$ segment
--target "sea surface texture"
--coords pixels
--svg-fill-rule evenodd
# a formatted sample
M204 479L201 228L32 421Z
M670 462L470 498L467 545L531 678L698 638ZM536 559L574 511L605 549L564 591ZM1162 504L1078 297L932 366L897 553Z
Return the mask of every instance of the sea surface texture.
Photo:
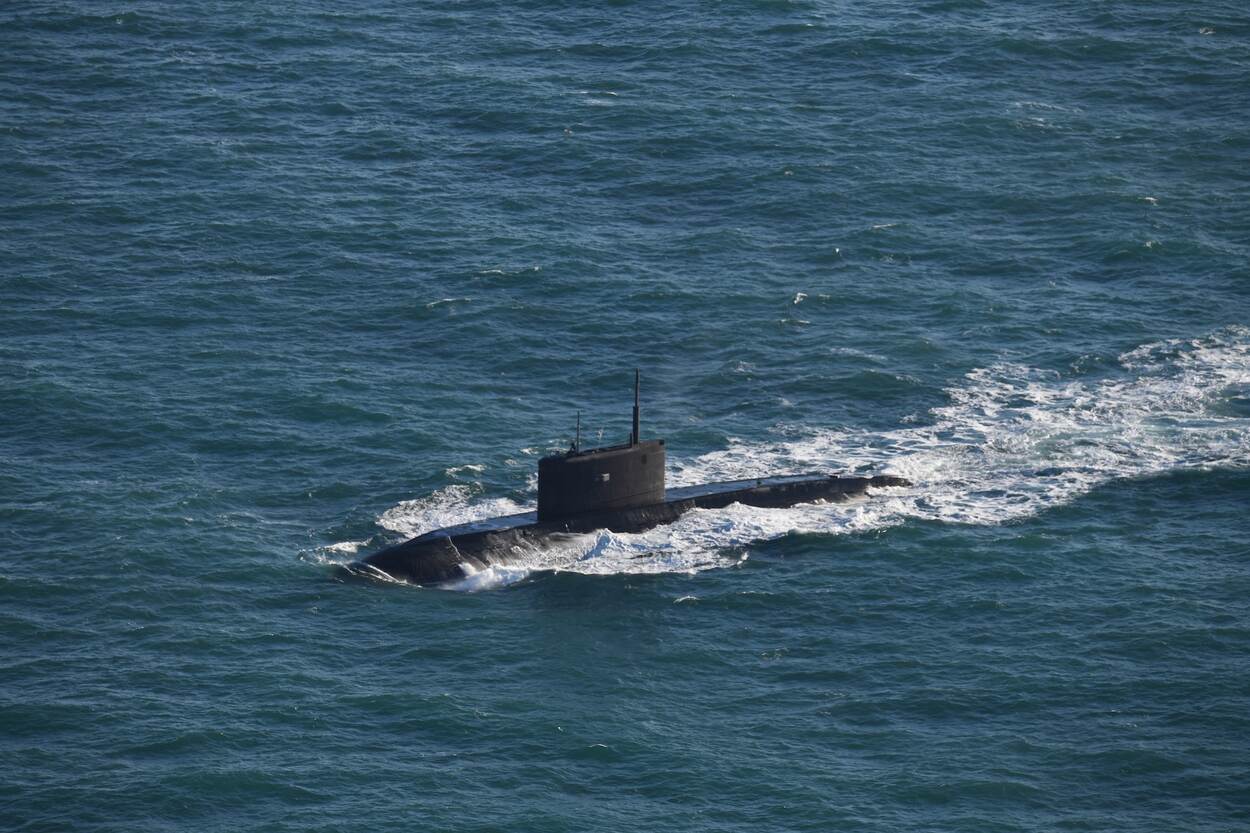
M1244 1L626 2L14 2L0 6L0 826L4 831L990 831L1246 831L1250 826L1250 19ZM627 438L634 368L642 370L642 435L668 439L670 485L808 471L898 474L914 483L847 504L696 512L649 533L575 535L439 589L345 576L343 565L429 528L533 508L538 457L568 447L579 411L588 443Z

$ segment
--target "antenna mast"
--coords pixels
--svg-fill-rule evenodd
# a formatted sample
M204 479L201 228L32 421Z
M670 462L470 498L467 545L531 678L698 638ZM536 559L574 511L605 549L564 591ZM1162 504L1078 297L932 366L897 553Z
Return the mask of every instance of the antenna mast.
M635 370L635 398L633 410L633 418L631 438L631 445L637 445L640 441L640 421L639 400L640 374L638 369Z
M581 412L579 409L577 413L576 430L574 445L574 452L580 452L580 434Z

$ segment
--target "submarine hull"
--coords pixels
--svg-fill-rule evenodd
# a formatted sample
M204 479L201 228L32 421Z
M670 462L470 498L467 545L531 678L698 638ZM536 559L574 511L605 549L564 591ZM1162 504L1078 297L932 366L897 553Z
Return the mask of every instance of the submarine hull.
M826 475L799 475L724 482L668 490L665 500L638 507L585 512L555 520L539 521L535 511L435 530L373 554L347 567L352 574L387 578L420 585L434 585L463 578L488 567L518 563L555 536L602 530L624 533L638 533L673 521L693 508L721 508L736 503L767 508L782 508L820 501L841 501L866 494L869 488L910 485L908 481L894 476L877 476L869 478Z

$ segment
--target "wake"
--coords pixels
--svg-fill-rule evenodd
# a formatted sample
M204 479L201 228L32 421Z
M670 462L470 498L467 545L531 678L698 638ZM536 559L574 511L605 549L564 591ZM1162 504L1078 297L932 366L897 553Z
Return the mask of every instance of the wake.
M731 441L728 448L690 459L669 459L669 486L811 471L896 474L913 482L911 487L876 490L870 500L770 509L737 505L718 510L693 510L672 524L638 534L597 533L572 536L525 554L520 565L488 569L452 585L453 589L475 590L512 583L539 569L594 574L692 572L730 565L742 559L745 545L794 533L852 534L880 530L914 519L992 526L1026 518L1075 500L1107 481L1187 470L1250 467L1250 418L1244 417L1250 397L1250 329L1235 326L1201 339L1157 341L1120 355L1117 368L1096 378L1065 379L1057 373L1005 362L970 371L958 385L945 389L949 403L930 410L928 423L886 432L801 428L780 441L766 444ZM403 502L382 515L379 526L409 536L450 524L532 510L534 506L505 499L477 500L467 486L450 486L422 499ZM350 542L325 549L343 554L355 550Z

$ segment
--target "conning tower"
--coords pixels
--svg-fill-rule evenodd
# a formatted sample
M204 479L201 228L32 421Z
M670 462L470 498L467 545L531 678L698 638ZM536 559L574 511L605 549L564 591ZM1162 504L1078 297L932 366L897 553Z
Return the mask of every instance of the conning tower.
M642 441L640 437L639 412L640 375L636 370L632 429L628 443L582 451L580 447L580 435L568 452L541 458L538 467L538 499L537 518L539 522L554 521L587 513L629 509L661 503L665 500L665 443L662 439Z

